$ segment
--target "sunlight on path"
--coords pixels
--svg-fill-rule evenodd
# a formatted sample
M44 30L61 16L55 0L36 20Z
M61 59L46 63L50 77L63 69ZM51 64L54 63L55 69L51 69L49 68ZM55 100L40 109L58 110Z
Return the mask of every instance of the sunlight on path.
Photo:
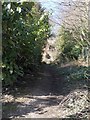
M86 108L86 109L88 108L87 97L88 91L86 90L80 90L78 89L70 93L66 96L58 95L60 96L54 96L56 95L50 96L52 95L45 96L41 95L43 96L33 96L27 95L22 97L18 97L14 99L14 97L10 95L6 95L3 97L4 101L4 103L11 103L10 106L14 105L12 104L13 102L16 103L16 107L14 111L9 111L10 113L10 118L13 118L13 116L16 118L45 118L43 117L48 118L56 118L54 117L59 118L57 117L62 118L66 118L66 117L71 115L73 114L77 114L77 115L81 112Z
M35 83L34 87L30 87L29 83L20 91L19 91L16 93L20 92L22 93L18 95L16 94L3 94L3 100L2 98L3 104L3 116L7 118L72 118L70 117L79 118L87 118L90 111L88 104L89 104L88 99L88 91L87 86L83 88L83 84L81 88L81 86L79 86L78 81L75 86L75 83L70 84L64 77L66 77L62 75L58 75L54 68L53 68L48 65L47 66L46 65L40 74L39 72L40 77L38 77ZM66 71L66 68L65 69Z

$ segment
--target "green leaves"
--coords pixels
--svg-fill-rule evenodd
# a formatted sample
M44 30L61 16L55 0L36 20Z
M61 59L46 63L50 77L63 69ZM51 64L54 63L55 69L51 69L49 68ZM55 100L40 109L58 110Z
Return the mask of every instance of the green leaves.
M38 5L36 3L32 2L25 2L19 3L15 2L11 2L9 3L3 3L2 7L3 11L2 21L3 37L3 67L3 82L6 84L12 84L17 80L18 76L23 76L25 71L24 68L30 67L30 69L32 69L34 65L35 70L40 64L42 56L41 55L43 46L45 41L43 40L47 39L47 35L48 37L50 33L50 26L48 22L48 15L49 14L45 15L44 11L40 10L40 6L38 9ZM40 19L43 15L43 19L41 21L40 20ZM41 23L39 25L38 22L39 20L40 22ZM9 4L9 8L8 6Z
M61 53L61 57L62 61L65 61L63 62L73 60L77 60L79 56L81 53L81 47L78 41L80 40L76 41L73 35L70 31L71 30L66 30L63 26L60 31L60 36L57 41L58 45L57 43L57 48L60 53Z
M75 80L82 80L89 79L90 77L89 73L90 75L90 68L88 67L89 68L85 67L82 67L77 70L75 71L72 70L72 72L68 77L68 79Z

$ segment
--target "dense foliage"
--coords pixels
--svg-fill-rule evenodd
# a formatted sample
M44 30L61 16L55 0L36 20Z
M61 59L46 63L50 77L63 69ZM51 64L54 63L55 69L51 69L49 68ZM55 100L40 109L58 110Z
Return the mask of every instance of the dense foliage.
M63 11L62 26L61 24L62 28L61 26L59 33L60 34L57 41L58 42L57 45L58 43L58 48L61 54L61 57L64 57L64 59L70 60L72 59L76 59L76 61L81 54L82 54L83 48L85 48L85 52L86 52L85 47L89 48L90 44L89 37L89 33L90 35L88 28L88 2L84 2L84 5L83 2L79 1L73 1L75 2L70 1L70 4L67 5L67 11ZM83 57L86 56L88 56L87 53L85 53Z
M82 49L82 45L78 43L80 42L80 40L76 41L74 37L73 36L73 35L70 30L66 30L63 26L60 31L60 34L56 42L56 46L58 51L60 54L59 55L59 59L63 61L77 60L80 55L82 50L80 49Z
M80 69L76 69L76 71L74 71L74 69L70 71L70 75L68 76L69 80L72 79L70 80L76 79L74 80L89 79L90 75L89 77L90 72L89 71L90 67L89 69L90 61L90 43L89 39L90 35L88 34L90 34L88 30L87 17L88 17L87 14L87 6L82 5L82 9L78 4L80 3L76 4L78 3L74 4L76 5L74 11L73 10L74 6L73 5L71 10L70 8L70 12L67 13L65 18L64 19L63 23L61 29L60 27L59 35L56 42L56 46L59 54L58 55L57 61L61 64L63 61L63 63L73 61L73 60L77 61L80 66ZM81 67L82 66L87 66L85 67ZM83 15L84 17L81 16ZM77 11L78 10L80 11ZM72 19L73 18L75 19Z
M3 53L2 59L3 63L2 65L3 69L3 83L7 85L9 84L13 84L17 79L18 76L23 76L25 69L28 65L28 68L30 68L30 70L37 69L40 64L42 56L41 57L42 49L42 48L46 39L49 37L50 33L50 26L48 20L48 14L43 11L45 10L42 10L39 4L32 2L21 2L23 3L17 2L4 2L2 5L2 14L3 12L2 19L2 29L3 39L2 43Z

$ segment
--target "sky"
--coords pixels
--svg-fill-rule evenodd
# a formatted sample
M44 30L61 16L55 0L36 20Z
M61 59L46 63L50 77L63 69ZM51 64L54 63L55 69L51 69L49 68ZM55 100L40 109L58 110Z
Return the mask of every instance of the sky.
M41 2L42 7L47 8L45 9L51 13L53 14L50 16L50 18L53 22L52 32L56 34L57 34L60 26L57 24L55 23L59 23L60 25L60 19L58 19L58 16L60 16L60 12L62 12L60 10L62 6L58 5L57 3L58 3L58 0L46 0L48 1L43 0L39 0L40 4ZM60 2L62 2L63 0L60 1L60 0L59 1Z

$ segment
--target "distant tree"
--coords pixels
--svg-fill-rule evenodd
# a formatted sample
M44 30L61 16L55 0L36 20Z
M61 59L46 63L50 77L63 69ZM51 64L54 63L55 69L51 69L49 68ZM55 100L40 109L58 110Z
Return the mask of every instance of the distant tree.
M67 10L65 9L62 11L63 15L62 19L61 17L60 20L62 21L60 25L61 26L58 39L57 42L58 49L60 50L59 53L62 53L65 57L65 53L68 58L73 58L77 59L79 56L83 48L83 47L88 46L90 46L90 42L88 38L89 37L88 24L88 2L78 1L71 1L73 0L65 2L64 1L63 5L66 9L67 6ZM62 5L61 4L57 2L57 4L58 4ZM59 15L58 18L59 19Z

